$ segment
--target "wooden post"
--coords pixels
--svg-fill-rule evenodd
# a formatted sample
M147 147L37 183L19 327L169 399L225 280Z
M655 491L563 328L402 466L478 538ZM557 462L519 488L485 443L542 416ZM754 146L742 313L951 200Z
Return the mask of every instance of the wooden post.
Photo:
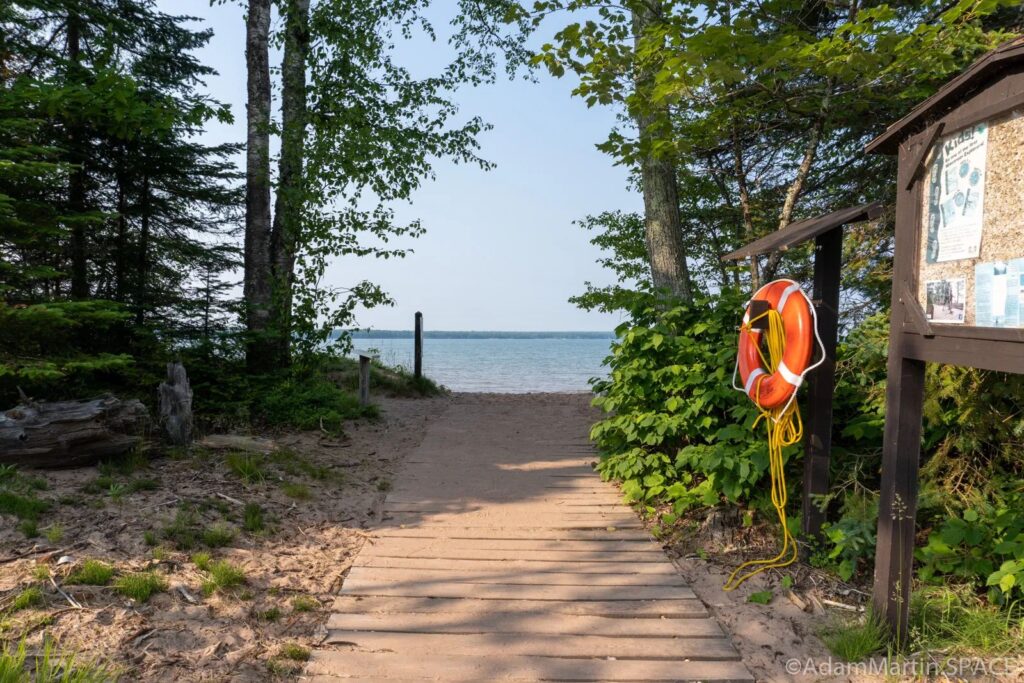
M370 401L369 395L370 381L370 365L371 357L360 354L359 359L359 400L361 406L367 406Z
M916 531L916 517L925 371L925 362L907 356L904 322L908 320L908 308L920 306L916 299L907 299L908 294L917 292L916 267L918 256L916 228L921 218L921 182L897 188L895 251L891 305L885 417L873 598L874 611L889 627L891 636L899 643L905 642L908 628L910 595L913 576L913 553ZM905 169L916 147L911 141L899 147L899 167Z
M806 538L821 540L821 527L827 515L815 504L814 497L826 495L829 490L829 475L837 342L838 338L838 312L840 295L843 229L841 225L815 237L813 297L816 310L818 331L824 348L824 361L808 378L808 433L805 443L805 452L802 495L802 530Z
M415 312L415 330L414 353L414 377L418 379L422 378L423 331L423 316L421 312Z

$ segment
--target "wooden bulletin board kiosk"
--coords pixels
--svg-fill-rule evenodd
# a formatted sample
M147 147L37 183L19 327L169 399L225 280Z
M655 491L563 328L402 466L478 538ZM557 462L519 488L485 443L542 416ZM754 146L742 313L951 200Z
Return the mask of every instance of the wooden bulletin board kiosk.
M876 613L885 617L894 637L903 640L907 633L917 504L925 362L936 362L1024 374L1024 40L1017 39L989 53L865 147L867 152L898 155L894 266L880 508L873 599Z

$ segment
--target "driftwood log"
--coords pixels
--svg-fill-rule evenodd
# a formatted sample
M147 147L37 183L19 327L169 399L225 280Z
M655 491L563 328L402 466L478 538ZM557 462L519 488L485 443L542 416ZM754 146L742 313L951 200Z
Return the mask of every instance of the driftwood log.
M180 362L167 363L167 381L159 385L158 392L160 419L171 442L177 446L188 446L192 440L193 422L192 406L193 396L184 366Z
M87 401L40 402L28 401L0 414L0 463L42 468L55 468L80 466L94 463L102 459L122 455L136 447L149 422L147 410L139 400L122 401L111 395Z

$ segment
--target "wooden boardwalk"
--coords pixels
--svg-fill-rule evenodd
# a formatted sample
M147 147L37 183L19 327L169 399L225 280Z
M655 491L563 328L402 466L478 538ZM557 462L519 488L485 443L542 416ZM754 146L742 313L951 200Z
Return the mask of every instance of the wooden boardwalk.
M538 397L456 399L443 417L434 422L386 501L384 522L359 555L334 606L323 648L314 652L306 673L316 681L481 681L506 680L609 681L752 681L732 644L611 487L601 482L588 464L595 459L585 438L591 417L581 399Z

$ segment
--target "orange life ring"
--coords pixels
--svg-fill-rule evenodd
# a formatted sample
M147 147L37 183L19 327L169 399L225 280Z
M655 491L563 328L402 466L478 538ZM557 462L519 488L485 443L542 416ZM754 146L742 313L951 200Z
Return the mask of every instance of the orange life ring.
M814 317L810 302L797 283L791 280L781 279L766 284L758 290L753 299L767 301L770 307L781 314L785 339L784 355L775 373L769 374L762 364L758 348L763 332L749 327L751 313L749 303L745 313L739 337L738 368L744 391L757 405L766 410L783 406L798 389L812 357L815 336Z

